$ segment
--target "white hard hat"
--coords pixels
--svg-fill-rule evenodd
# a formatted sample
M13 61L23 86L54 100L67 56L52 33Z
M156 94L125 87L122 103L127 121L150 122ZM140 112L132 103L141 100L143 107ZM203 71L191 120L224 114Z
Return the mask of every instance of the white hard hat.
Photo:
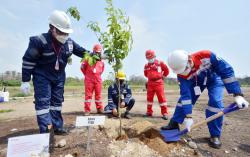
M62 32L67 33L68 33L68 34L73 32L73 30L71 28L71 23L70 19L66 13L62 11L56 10L54 10L51 14L49 18L49 24L53 25L55 27Z
M179 74L183 73L185 70L188 63L188 53L186 51L182 50L176 50L171 53L170 54L168 58L168 64L173 71L174 73Z

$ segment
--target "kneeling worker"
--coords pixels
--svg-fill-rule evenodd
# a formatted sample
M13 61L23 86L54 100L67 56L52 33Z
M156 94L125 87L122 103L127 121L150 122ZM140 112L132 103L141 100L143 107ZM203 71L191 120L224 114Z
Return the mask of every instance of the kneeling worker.
M118 85L121 87L120 88L120 94L121 92L120 99L120 108L125 108L126 106L126 111L124 115L124 118L130 119L131 117L129 114L129 112L132 108L134 106L135 100L136 99L132 98L132 93L130 88L127 82L125 81L126 77L125 73L122 71L118 71L117 75L116 73L116 78L115 83L109 86L108 91L108 105L104 108L105 113L112 113L113 116L117 116L118 114L117 109L118 111L119 96ZM117 83L120 83L120 86L119 84Z

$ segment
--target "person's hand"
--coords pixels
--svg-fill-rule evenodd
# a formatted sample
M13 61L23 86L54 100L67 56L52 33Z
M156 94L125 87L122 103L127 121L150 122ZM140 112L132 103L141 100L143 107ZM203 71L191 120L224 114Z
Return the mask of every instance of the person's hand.
M243 109L248 108L249 104L249 102L247 102L243 96L238 96L240 95L236 96L235 97L235 102L241 110L243 108L245 108Z
M20 89L22 90L20 91L26 95L30 94L30 86L29 82L22 82Z
M186 127L186 128L188 131L189 133L191 129L191 127L193 124L194 123L192 118L186 118L184 119L184 123Z
M120 105L120 108L124 108L125 106L125 102L123 100Z

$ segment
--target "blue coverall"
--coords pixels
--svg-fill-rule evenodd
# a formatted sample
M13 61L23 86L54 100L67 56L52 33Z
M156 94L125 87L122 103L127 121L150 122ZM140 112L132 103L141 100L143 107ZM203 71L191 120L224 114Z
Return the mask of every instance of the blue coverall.
M22 82L27 82L31 80L31 75L33 75L33 83L34 87L35 107L38 125L39 125L40 133L44 133L48 131L48 125L52 124L54 129L59 129L63 128L63 119L61 114L62 104L64 100L64 85L66 76L65 72L65 68L67 64L68 59L73 53L79 57L83 57L86 50L80 46L71 39L67 39L66 43L60 45L52 35L50 31L48 33L44 33L38 36L30 37L29 45L23 57L22 70ZM54 44L59 44L59 51L57 51ZM59 69L56 69L56 63L59 63Z
M119 94L118 87L116 83L115 83L111 85L110 85L108 89L108 104L104 109L105 113L111 113L113 109L118 109L118 100ZM132 93L130 88L128 84L126 83L125 83L120 86L120 91L124 98L125 106L127 111L130 111L134 105L135 101L136 100L132 97Z
M202 91L207 88L208 92L209 102L208 100L208 105L206 109L206 117L209 117L219 112L224 109L223 100L223 95L224 85L229 94L241 94L240 86L238 82L235 77L233 69L226 61L220 58L210 51L204 50L195 53L191 55L193 62L194 62L195 70L193 71L187 76L178 75L177 77L179 82L180 90L180 97L177 104L172 120L179 123L183 123L185 116L192 113L192 109L197 100L200 96L195 94L194 89L195 86L199 86ZM211 137L220 137L221 135L223 121L223 117L221 117L208 123L208 126Z

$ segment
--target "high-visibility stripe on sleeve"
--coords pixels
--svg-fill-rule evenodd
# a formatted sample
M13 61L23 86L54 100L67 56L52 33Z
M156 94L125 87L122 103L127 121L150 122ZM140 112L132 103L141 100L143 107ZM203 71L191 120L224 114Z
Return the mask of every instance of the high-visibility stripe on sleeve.
M182 105L189 105L193 102L190 100L183 100L181 101Z
M229 78L223 79L224 84L232 83L233 82L237 81L237 80L234 76Z

